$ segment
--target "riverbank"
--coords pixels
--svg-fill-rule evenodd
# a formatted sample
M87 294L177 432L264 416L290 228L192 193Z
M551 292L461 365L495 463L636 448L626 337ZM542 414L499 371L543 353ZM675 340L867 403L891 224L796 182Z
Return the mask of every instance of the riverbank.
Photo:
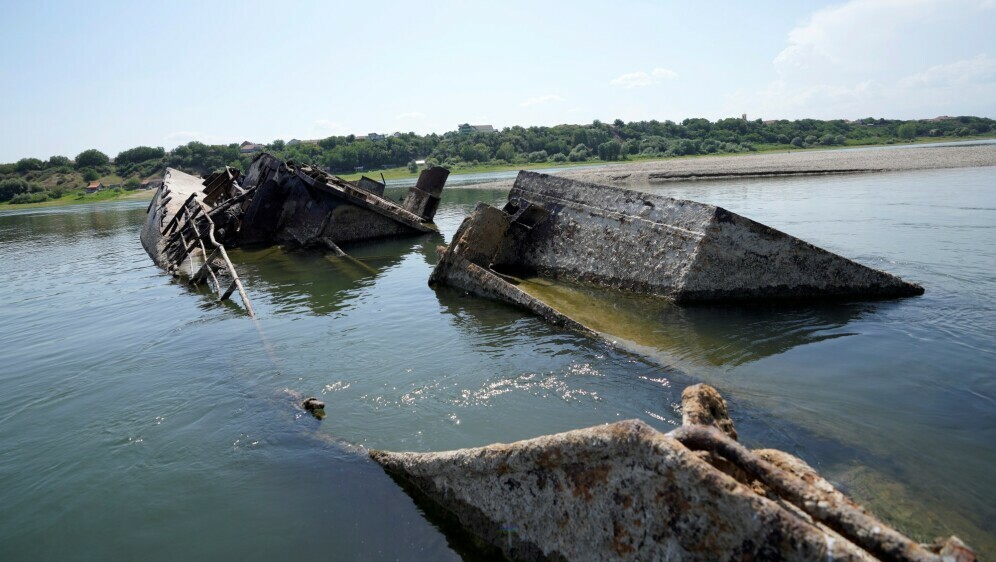
M836 150L772 152L757 154L713 156L614 164L574 171L563 171L556 175L587 182L619 186L642 186L672 181L703 179L727 179L763 177L798 176L850 173L865 173L930 169L996 166L996 143L941 146L919 145L896 146L892 145ZM514 177L495 181L466 185L460 187L487 189L506 189L511 187Z
M109 201L126 200L150 200L154 194L156 190L121 191L106 190L91 194L86 194L76 191L68 193L58 198L36 203L12 204L8 202L0 203L0 212L28 209L90 204Z
M606 163L590 162L479 166L451 171L448 184L471 189L509 189L514 181L514 173L500 179L487 178L490 173L498 175L523 169L549 173L587 182L625 187L684 180L819 175L823 174L860 173L927 169L996 166L996 142L992 139L978 139L962 143L921 142L901 145L875 145L819 150L810 149L766 151L744 154L703 155ZM130 192L108 190L88 195L76 191L46 202L21 204L0 203L0 211L83 204L123 199L149 200L155 192L146 190ZM383 172L388 181L416 177L400 168ZM348 180L357 180L362 173L341 176ZM461 176L483 176L466 182L461 182ZM381 172L364 173L378 179Z
M628 166L661 162L694 161L716 158L736 158L746 155L733 153L719 153L706 155L699 154L673 157L631 155L626 161L604 161L596 159L579 162L558 162L495 164L461 164L451 169L451 176L513 171L522 169L538 171L553 168L586 168ZM908 148L954 143L969 143L983 141L996 141L996 138L989 136L973 136L953 141L949 138L937 138L923 137L911 142L892 144L883 143L846 145L831 147L799 148L789 145L763 145L748 154L759 155L779 153L821 153L831 151ZM338 175L348 181L358 180L363 175L377 179L396 180L415 179L416 175L405 167L390 168Z

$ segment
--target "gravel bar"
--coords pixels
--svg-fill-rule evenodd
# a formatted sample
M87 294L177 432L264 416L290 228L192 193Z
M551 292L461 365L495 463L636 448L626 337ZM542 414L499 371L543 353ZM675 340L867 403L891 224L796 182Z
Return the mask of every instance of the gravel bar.
M996 166L996 142L982 144L949 146L916 145L912 146L887 146L858 149L798 151L724 156L708 156L606 165L602 167L560 172L555 175L592 183L621 186L636 186L675 181L728 179L858 173L947 168ZM460 187L499 189L511 187L515 178Z

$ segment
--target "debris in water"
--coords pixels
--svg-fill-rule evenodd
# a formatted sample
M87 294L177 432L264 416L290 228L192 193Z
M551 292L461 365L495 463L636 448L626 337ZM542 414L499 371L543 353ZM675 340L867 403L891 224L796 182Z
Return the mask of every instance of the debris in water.
M309 397L302 402L302 406L306 411L311 413L315 417L320 420L325 417L325 403L314 397Z

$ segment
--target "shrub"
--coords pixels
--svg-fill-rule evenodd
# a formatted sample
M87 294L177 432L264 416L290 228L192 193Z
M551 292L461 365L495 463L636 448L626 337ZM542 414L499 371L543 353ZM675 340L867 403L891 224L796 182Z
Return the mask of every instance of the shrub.
M528 156L528 162L533 163L546 162L548 158L548 153L544 150L530 152Z
M911 140L915 138L917 133L916 129L916 125L913 123L904 123L898 127L897 132L897 136L902 139L907 140Z
M0 182L0 201L7 201L20 194L28 192L29 188L29 184L25 180L18 178L8 178Z
M554 162L563 163L561 162L565 162L568 160L567 156L562 153L563 152L558 152L553 155L550 159Z
M588 148L583 144L577 144L568 156L568 160L573 161L571 162L585 161L589 158L590 152Z
M49 196L45 191L40 193L24 193L17 195L10 199L10 203L13 204L39 203L48 200Z
M84 181L91 182L96 180L99 178L99 174L95 170L91 169L84 169L82 172L82 176Z
M803 139L800 137L794 137L791 141L791 145L795 146L796 147L803 147Z
M125 190L131 191L139 188L141 184L138 178L134 177L130 177L125 181L123 185Z

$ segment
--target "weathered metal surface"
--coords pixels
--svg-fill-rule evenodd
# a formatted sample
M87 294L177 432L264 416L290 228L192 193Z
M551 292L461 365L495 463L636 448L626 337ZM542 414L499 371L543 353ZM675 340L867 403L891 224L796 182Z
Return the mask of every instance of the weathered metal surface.
M733 426L724 408L712 409L711 425L687 425L666 435L635 419L507 444L437 453L404 453L370 451L371 457L407 486L414 487L418 500L440 508L460 522L464 530L514 559L586 561L591 560L886 560L931 561L975 559L971 550L954 537L932 549L914 542L862 510L797 458L778 452L783 469L766 460L775 457L771 451L750 452L716 427ZM717 392L703 384L682 395L684 407L694 409L696 404L716 404Z
M447 169L439 167L434 167L423 171L417 181L416 186L410 189L402 205L408 211L427 220L431 220L438 208L442 190L449 173Z
M489 239L464 240L457 235L433 276L433 282L446 283L447 258L460 253L476 264L494 271L566 280L662 297L683 303L709 301L776 299L876 298L920 295L924 288L857 263L719 207L522 171L516 180L503 211L479 206L460 229L464 234L479 232L478 222L489 224ZM495 213L506 215L503 223ZM473 286L461 286L474 293Z
M158 190L149 208L149 216L142 233L143 245L156 263L171 273L188 276L195 284L203 281L215 284L223 299L238 289L251 315L252 310L237 274L227 259L223 245L271 244L275 243L324 247L340 256L346 255L338 244L437 231L431 222L448 170L426 170L408 195L422 201L416 214L383 197L384 184L367 179L364 189L310 166L298 166L264 153L257 156L243 175L237 169L227 168L202 179L171 169L167 170L163 187ZM218 269L209 255L221 257L233 280L224 292L216 274Z

